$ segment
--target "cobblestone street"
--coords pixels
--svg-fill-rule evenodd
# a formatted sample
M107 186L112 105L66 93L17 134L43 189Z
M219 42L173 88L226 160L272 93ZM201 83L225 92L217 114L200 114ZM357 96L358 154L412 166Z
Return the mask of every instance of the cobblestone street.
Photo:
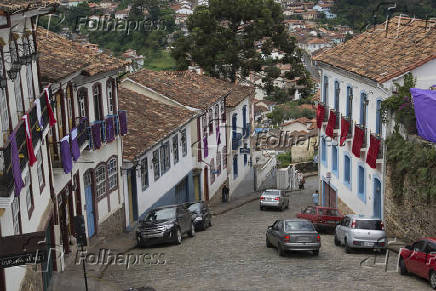
M290 253L284 258L278 256L276 249L270 249L265 247L265 229L278 218L294 218L297 212L311 202L311 194L317 181L314 177L309 179L305 191L293 192L290 197L290 208L282 212L272 210L260 211L257 200L214 218L212 228L202 232L198 232L194 238L185 238L180 246L169 245L145 249L135 249L128 252L137 254L146 253L165 253L166 264L132 266L126 271L124 266L109 266L104 273L102 280L120 286L121 290L136 287L148 286L160 290L339 290L430 290L428 282L412 276L401 276L395 272L396 255L392 254L387 274L382 265L371 266L375 256L370 252L361 252L346 255L343 249L333 245L333 235L322 235L322 246L319 257L314 257L309 253ZM384 256L378 255L377 262L383 262ZM361 261L368 257L371 259L361 266Z

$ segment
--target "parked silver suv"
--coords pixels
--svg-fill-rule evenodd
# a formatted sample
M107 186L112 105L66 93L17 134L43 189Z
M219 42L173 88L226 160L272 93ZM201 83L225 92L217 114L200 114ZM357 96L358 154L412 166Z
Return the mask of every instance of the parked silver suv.
M345 246L345 252L350 253L352 249L356 248L377 249L386 252L387 240L382 220L374 217L361 215L346 215L336 227L334 241L336 246L343 245Z

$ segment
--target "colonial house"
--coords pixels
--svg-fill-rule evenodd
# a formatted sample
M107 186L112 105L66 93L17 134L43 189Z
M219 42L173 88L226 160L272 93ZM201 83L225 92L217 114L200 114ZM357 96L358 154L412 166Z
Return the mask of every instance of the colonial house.
M386 159L384 142L392 129L382 122L380 111L382 101L391 96L395 88L394 83L402 84L406 73L412 73L416 81L416 88L427 89L434 85L436 78L436 56L435 51L436 31L423 20L395 17L388 22L377 26L344 43L318 54L314 58L322 73L322 94L318 109L318 123L320 140L319 163L320 191L322 195L321 204L327 206L338 206L345 213L351 212L377 216L383 219L383 208Z
M193 157L191 145L192 143L191 134L196 125L196 112L176 105L171 105L149 97L145 94L138 93L127 89L120 89L119 94L120 107L128 111L129 127L129 134L123 141L123 180L126 210L126 227L132 226L148 209L160 206L199 200L201 191L198 180L194 189Z
M13 246L22 242L19 236L25 234L31 235L36 232L42 232L48 244L53 243L54 223L54 212L50 189L50 165L47 136L50 129L49 116L50 104L45 94L40 95L42 89L38 75L38 68L35 23L39 15L50 13L57 4L53 1L10 1L0 0L0 128L1 132L0 141L0 237L16 238L15 244L6 246L1 242L1 248L2 254ZM46 267L49 271L42 273L24 265L0 268L0 290L11 291L19 290L25 286L34 290L46 290L53 267L51 263L43 266L39 263L38 268Z
M193 169L194 190L200 188L201 194L196 195L201 199L207 201L220 191L222 186L227 180L227 150L229 146L226 136L226 118L225 99L231 92L233 84L214 78L188 71L178 72L156 72L144 69L127 76L121 83L122 87L141 94L169 105L174 105L195 112L197 116L190 133L193 165L185 165Z
M230 196L237 194L246 194L246 191L250 190L254 191L252 156L250 140L252 129L254 125L254 110L253 103L255 91L253 87L238 85L233 88L231 93L226 99L226 118L230 123L226 135L230 145L231 140L231 147L228 151L227 159Z
M315 129L316 125L316 120L305 118L307 117L302 117L294 120L285 122L280 126L282 131L286 132L303 131L307 133L311 130Z
M123 205L124 199L121 184L120 167L122 163L122 135L126 134L126 113L119 110L118 100L117 77L119 72L124 70L126 62L84 47L61 36L40 28L38 32L38 44L40 55L40 74L42 82L51 84L51 95L55 105L53 109L57 122L48 135L46 146L48 147L48 157L52 165L49 182L56 212L55 221L60 227L60 242L66 255L70 253L74 235L73 216L84 215L87 237L90 238L97 234L107 235L122 230L125 225L121 222L124 217Z

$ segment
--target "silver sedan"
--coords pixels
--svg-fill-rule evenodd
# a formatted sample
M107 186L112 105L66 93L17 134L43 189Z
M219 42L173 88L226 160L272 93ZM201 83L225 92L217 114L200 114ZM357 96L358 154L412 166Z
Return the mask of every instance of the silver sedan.
M321 247L321 241L319 233L315 229L313 225L310 221L299 219L294 219L290 220L276 220L273 225L269 226L266 233L266 246L270 248L272 247L276 247L280 256L284 256L286 251L312 251L313 255L317 256Z
M260 198L260 210L262 210L266 207L269 207L278 208L282 210L289 207L289 196L286 192L279 190L272 189L268 190L265 190L262 194Z

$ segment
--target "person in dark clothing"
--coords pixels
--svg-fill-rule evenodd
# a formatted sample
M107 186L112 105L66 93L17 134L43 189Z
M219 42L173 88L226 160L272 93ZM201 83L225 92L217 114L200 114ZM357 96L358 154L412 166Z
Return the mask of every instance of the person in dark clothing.
M225 184L222 189L222 202L227 202L229 197L229 189L226 184Z

